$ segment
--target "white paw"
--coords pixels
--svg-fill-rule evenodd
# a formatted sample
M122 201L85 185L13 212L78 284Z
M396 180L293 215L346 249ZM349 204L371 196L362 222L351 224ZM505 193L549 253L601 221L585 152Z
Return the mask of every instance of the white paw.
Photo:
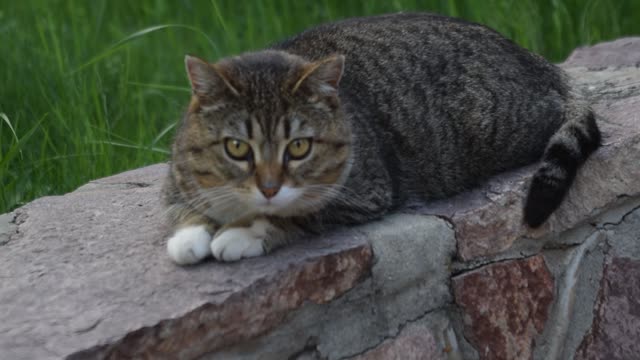
M214 257L221 261L233 261L245 258L259 256L264 254L263 242L267 234L269 223L264 220L255 220L251 227L247 228L231 228L224 231L217 235L213 240L211 244L211 250Z
M176 263L181 265L194 264L205 258L211 254L210 246L211 240L211 235L206 231L205 226L202 225L198 226L191 226L180 229L168 240L167 247L169 257Z

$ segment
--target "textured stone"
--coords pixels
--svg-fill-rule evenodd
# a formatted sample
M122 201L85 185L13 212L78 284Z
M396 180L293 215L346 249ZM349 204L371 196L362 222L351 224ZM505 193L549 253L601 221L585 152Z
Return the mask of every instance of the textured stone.
M285 323L260 338L244 342L207 356L207 360L287 359L305 349L305 356L317 356L322 359L341 359L374 347L385 339L395 337L408 322L415 324L417 319L434 334L444 334L449 328L449 320L441 309L449 305L452 301L449 284L451 258L455 250L455 241L452 230L445 221L432 217L401 214L392 214L379 221L356 227L357 231L370 241L375 256L369 277L338 299L324 305L308 305L289 315ZM456 343L455 335L451 334L450 344Z
M0 246L3 245L9 241L10 236L14 233L16 229L16 225L14 223L14 216L10 214L2 214L0 217Z
M455 251L455 241L453 229L448 223L438 218L415 215L401 214L393 214L361 228L372 245L377 260L372 270L380 293L386 295L399 292L429 278L433 278L438 283L444 283L450 274L446 269L450 264L450 260ZM446 286L442 291L447 292Z
M640 67L640 42L637 37L632 37L628 38L623 38L608 42L604 42L593 46L585 47L581 47L573 51L571 55L566 60L563 65L574 67L578 66L592 68L598 68L614 66L625 66Z
M453 278L453 289L456 303L463 312L464 330L465 336L479 353L481 359L528 359L532 358L533 337L543 330L553 298L554 281L541 254L526 259L507 261L488 265Z
M640 353L640 296L640 261L626 258L613 258L610 263L606 265L602 281L602 285L599 295L598 302L594 310L595 318L591 329L576 352L575 359L585 359L596 360L600 359L617 360L623 360L637 358Z
M604 233L587 224L575 230L569 231L561 236L568 242L577 245L553 249L544 251L545 262L554 277L556 291L554 295L554 303L551 310L544 330L535 340L534 359L571 359L579 345L585 333L591 326L593 319L593 308L596 301L600 278L602 276L606 246L606 237ZM581 228L589 230L586 234Z
M407 326L394 338L386 340L375 348L351 359L354 360L420 360L424 359L437 360L444 360L448 349L442 349L436 343L434 336L428 328L423 326L411 324Z
M269 256L231 264L222 264L211 261L198 266L183 268L173 265L166 256L164 243L167 231L159 198L160 181L168 167L164 165L157 165L97 181L65 196L39 199L16 211L19 230L0 251L3 280L0 284L0 348L7 359L47 359L68 356L73 359L95 358L148 357L156 359L192 359L201 354L259 335L279 324L288 313L306 301L323 303L331 300L354 286L370 269L372 254L365 238L349 231L300 244Z
M629 203L633 207L622 213L618 214L619 220L610 219L602 227L607 235L607 242L609 246L603 274L600 280L597 302L593 311L594 318L590 329L584 337L575 355L575 359L628 359L635 358L640 352L640 299L640 208L639 201Z

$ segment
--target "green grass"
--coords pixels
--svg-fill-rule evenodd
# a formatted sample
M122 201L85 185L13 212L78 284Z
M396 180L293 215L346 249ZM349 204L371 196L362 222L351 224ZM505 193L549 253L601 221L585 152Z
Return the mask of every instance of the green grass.
M37 197L68 192L91 179L166 160L175 124L188 102L189 94L183 67L184 53L196 54L211 60L227 55L259 48L318 23L348 17L404 10L424 10L457 16L491 26L520 44L555 61L560 61L575 47L625 35L640 34L640 1L518 0L417 1L405 0L381 1L262 1L258 0L232 1L131 1L100 0L90 1L20 1L0 0L0 214Z

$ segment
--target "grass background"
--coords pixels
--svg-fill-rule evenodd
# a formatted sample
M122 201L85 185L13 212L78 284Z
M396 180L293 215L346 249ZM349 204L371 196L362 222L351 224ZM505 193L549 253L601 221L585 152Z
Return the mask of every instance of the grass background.
M553 61L562 61L574 47L627 35L640 34L640 1L636 0L441 0L423 1L409 0L375 1L247 0L239 1L153 0L139 1L96 0L92 1L34 0L0 0L0 213L8 211L36 197L67 192L90 180L125 170L166 160L175 125L190 98L188 84L184 73L183 58L185 53L195 54L211 60L235 53L261 48L274 41L296 33L314 24L348 17L398 11L423 10L460 17L490 26L521 45L541 54Z

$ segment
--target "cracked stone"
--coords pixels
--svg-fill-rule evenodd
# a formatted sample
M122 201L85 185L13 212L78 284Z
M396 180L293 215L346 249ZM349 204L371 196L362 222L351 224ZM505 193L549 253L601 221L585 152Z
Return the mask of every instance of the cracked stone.
M426 326L415 324L408 324L395 338L387 339L375 348L355 357L350 360L419 360L423 359L438 360L444 360L447 349L443 349L438 346L434 336Z
M636 358L640 352L640 306L640 261L626 258L613 258L605 267L602 283L596 306L594 310L595 318L591 329L582 342L575 355L575 360L586 359L592 360L603 359L619 360Z
M363 236L349 231L302 243L269 256L231 264L208 262L199 266L181 268L171 263L166 255L164 243L167 233L159 192L166 165L158 165L111 177L64 196L40 198L18 210L25 215L18 234L1 250L2 276L13 280L0 282L0 298L2 318L0 325L0 357L13 359L84 358L138 358L144 356L160 359L189 359L261 334L278 325L286 315L306 302L325 303L339 296L357 284L370 271L372 256L370 245ZM151 185L112 189L108 183L126 183L135 178Z
M456 303L463 312L464 330L465 336L478 352L481 359L530 359L532 356L533 338L543 330L554 295L554 280L541 254L526 259L506 261L488 265L453 278L453 289Z
M593 311L594 318L590 329L584 337L575 355L575 359L629 359L636 358L640 351L640 301L640 209L636 207L623 214L622 218L614 224L610 223L606 225L607 231L607 241L610 246L607 255L598 293L596 304Z

